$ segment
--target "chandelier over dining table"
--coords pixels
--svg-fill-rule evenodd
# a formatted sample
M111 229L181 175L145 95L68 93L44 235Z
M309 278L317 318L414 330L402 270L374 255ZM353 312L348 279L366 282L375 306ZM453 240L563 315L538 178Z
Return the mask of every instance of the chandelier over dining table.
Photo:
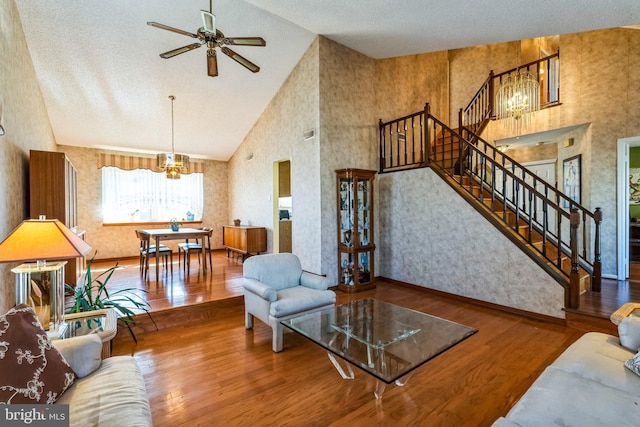
M171 153L161 153L157 154L157 160L158 168L165 170L167 179L180 179L180 174L188 172L189 166L189 156L175 153L174 142L174 104L175 96L171 95L168 97L171 101Z
M525 69L520 69L508 75L500 81L500 85L496 94L495 105L495 115L498 120L504 119L503 124L510 130L518 135L529 126L531 119L531 113L540 110L540 86L536 75Z

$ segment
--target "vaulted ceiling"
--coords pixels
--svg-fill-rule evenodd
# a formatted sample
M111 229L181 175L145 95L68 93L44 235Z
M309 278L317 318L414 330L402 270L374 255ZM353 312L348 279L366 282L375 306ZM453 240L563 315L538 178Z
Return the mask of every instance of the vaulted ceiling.
M217 27L228 37L261 36L267 41L267 47L230 46L236 51L262 68L256 75L218 51L218 77L207 77L206 46L168 59L161 59L158 54L198 41L184 35L147 26L150 20L193 33L202 25L200 9L209 10L210 2L205 0L81 0L57 0L53 2L15 0L56 139L59 144L153 153L171 148L171 106L168 96L174 94L175 145L177 151L194 156L219 160L229 159L318 33L373 58L384 58L544 36L640 24L640 0L530 0L526 2L494 0L435 1L431 0L215 0L212 9Z

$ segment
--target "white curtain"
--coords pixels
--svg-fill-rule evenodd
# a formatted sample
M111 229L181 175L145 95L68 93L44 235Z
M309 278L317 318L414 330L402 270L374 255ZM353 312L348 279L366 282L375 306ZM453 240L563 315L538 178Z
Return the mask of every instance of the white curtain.
M102 170L102 199L103 223L156 222L167 222L173 218L180 220L187 220L189 213L193 214L193 220L201 220L203 208L203 173L182 174L180 179L176 180L167 179L165 173L152 172L146 169L124 170L114 167L104 166Z

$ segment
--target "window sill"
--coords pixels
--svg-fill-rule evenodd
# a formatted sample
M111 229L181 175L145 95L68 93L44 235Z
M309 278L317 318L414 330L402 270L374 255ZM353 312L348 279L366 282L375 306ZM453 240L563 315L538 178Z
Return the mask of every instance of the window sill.
M126 226L157 226L159 225L167 227L169 224L167 220L163 222L139 222L117 223L103 223L102 226L105 227L110 227L115 226L113 227ZM182 226L195 225L200 225L204 222L201 220L197 221L181 221Z

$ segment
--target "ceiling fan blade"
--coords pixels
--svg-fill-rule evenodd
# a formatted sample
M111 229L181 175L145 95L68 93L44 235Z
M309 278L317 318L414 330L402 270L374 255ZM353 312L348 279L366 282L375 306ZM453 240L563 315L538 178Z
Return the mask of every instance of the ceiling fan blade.
M189 51L200 47L202 45L199 43L194 43L189 45L188 45L175 49L165 52L161 54L160 55L161 58L167 59L175 56Z
M201 16L202 18L204 31L210 33L216 33L215 22L216 17L210 12L203 10L201 10Z
M198 38L197 34L182 30L162 24L154 22L147 22L148 25L158 28L184 35L194 38Z
M260 71L260 67L245 58L234 51L226 47L221 47L222 52L252 72L256 73Z
M229 45L252 46L266 46L266 42L263 38L259 37L227 37L223 39L223 43Z
M207 66L208 76L209 76L213 77L218 76L217 57L216 53L215 48L209 48L207 51Z

